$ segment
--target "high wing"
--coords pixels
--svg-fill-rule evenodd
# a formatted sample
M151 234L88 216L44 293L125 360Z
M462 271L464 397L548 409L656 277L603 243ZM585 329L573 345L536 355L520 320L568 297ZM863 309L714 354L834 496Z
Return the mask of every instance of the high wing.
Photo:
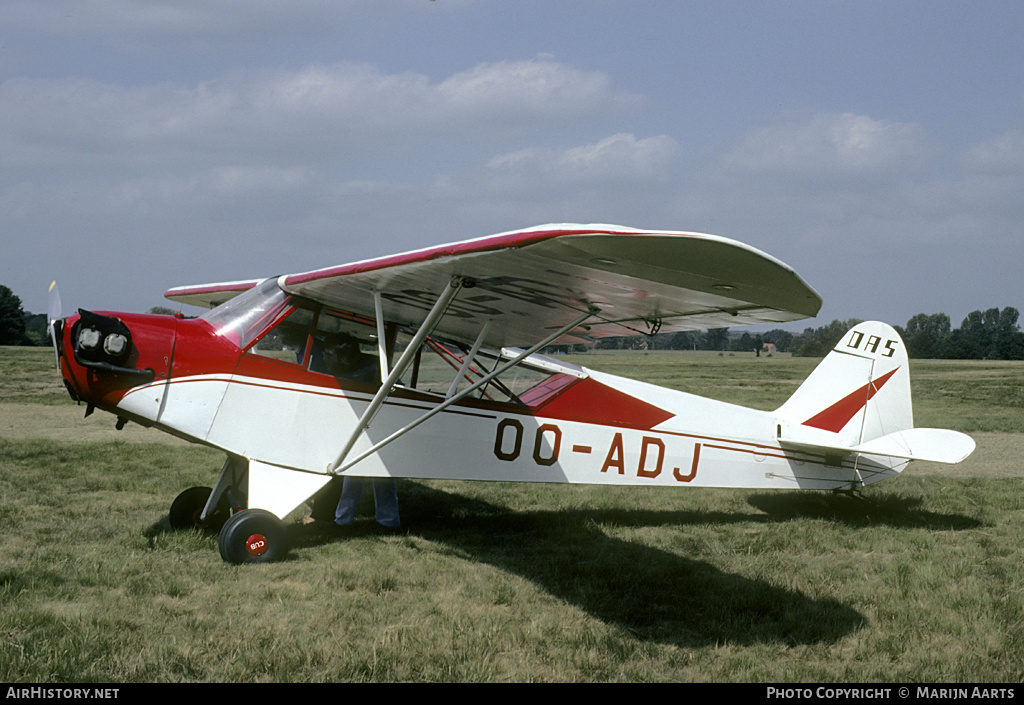
M601 337L784 322L816 315L822 298L784 263L748 245L718 236L686 232L637 230L614 225L548 225L303 273L279 277L283 290L342 310L375 318L379 300L385 320L416 328L454 277L465 287L450 304L434 333L457 341L474 341L491 348L529 343L568 324L589 310L591 318L553 342L566 343ZM165 295L175 301L212 305L252 287L255 281L170 289ZM485 322L491 321L481 341L478 336Z

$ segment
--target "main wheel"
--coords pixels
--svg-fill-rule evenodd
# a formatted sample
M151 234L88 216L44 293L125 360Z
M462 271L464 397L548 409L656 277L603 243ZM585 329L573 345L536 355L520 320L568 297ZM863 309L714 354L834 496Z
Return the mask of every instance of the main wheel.
M226 498L222 500L205 521L200 521L200 516L212 492L210 487L192 487L181 492L172 504L169 513L169 522L172 529L181 530L196 528L213 531L218 531L223 525L229 514Z
M231 516L225 523L219 535L218 545L222 558L227 562L236 564L249 563L265 563L279 560L287 554L289 547L287 528L275 515L268 511L260 509L244 509Z

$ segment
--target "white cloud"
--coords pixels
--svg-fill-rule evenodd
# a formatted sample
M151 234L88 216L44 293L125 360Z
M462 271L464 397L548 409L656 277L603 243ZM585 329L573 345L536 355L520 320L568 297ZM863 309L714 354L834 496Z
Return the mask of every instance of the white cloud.
M377 149L407 148L439 135L463 140L475 137L492 145L516 135L522 139L542 129L601 121L603 116L627 109L634 96L615 90L607 73L581 71L548 59L482 64L437 83L418 73L385 73L369 64L308 65L300 69L230 74L189 88L168 83L133 87L115 86L88 79L11 79L0 86L0 144L8 158L25 168L95 159L125 163L226 160L238 163L243 153L251 160L314 160L328 154L341 158L370 144Z
M510 61L482 64L469 71L457 73L438 85L437 98L451 110L469 114L508 115L537 115L563 118L568 114L583 116L589 109L621 109L643 100L641 96L613 91L610 77L606 73L581 71L548 59L540 58L529 61Z
M77 243L88 256L128 271L140 253L165 252L168 243L190 255L189 269L204 261L227 263L234 278L262 271L268 256L275 267L299 270L325 261L297 261L305 252L318 251L335 263L452 239L455 212L466 237L554 218L550 205L560 197L552 188L531 216L518 196L504 193L502 183L469 178L494 153L552 139L561 130L590 134L612 118L633 113L632 95L616 89L607 73L575 69L545 56L530 60L484 63L437 80L416 72L387 72L369 63L310 64L298 69L239 71L190 85L179 82L121 85L90 78L14 78L0 84L0 214L7 236L18 241L17 260L32 248L55 253L65 241ZM677 146L669 137L638 139L624 135L555 154L557 174L562 179L651 179ZM162 273L143 286L152 289L180 282L181 273ZM281 247L290 259L287 265L279 252L268 255L266 247Z
M965 156L965 163L971 168L988 171L1015 171L1019 173L1024 169L1024 130L1011 130L992 140L977 145L969 150Z
M875 120L864 115L820 113L812 115L787 115L772 124L751 130L742 136L725 157L725 164L735 169L757 172L782 172L812 176L827 174L856 174L906 167L908 163L917 161L925 155L925 132L918 124Z
M492 173L501 177L542 180L538 187L551 182L574 184L657 182L667 178L679 151L678 143L666 134L638 140L633 134L620 133L591 144L560 150L533 148L497 156L486 165Z

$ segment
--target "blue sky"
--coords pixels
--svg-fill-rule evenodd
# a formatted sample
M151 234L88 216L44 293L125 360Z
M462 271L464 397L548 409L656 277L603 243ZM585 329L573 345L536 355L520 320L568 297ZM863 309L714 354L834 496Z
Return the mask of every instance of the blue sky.
M916 313L946 312L956 325L972 309L1010 306L1024 310L1024 41L1024 5L1018 2L673 1L443 0L180 0L8 0L0 6L0 276L34 313L46 310L46 286L56 277L66 309L148 310L171 286L295 272L551 222L589 222L708 232L751 243L793 266L825 298L820 316L793 328L856 317L902 325Z

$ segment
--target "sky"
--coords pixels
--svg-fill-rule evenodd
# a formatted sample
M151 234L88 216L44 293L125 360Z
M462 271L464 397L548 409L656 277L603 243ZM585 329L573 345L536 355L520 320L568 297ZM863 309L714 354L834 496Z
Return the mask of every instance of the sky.
M825 300L818 317L789 326L794 330L854 318L904 325L915 313L948 313L955 328L971 310L1010 306L1024 311L1024 2L1007 1L675 0L4 0L0 7L0 281L20 297L27 312L46 312L48 284L57 279L65 315L78 308L136 311L172 304L161 297L170 287L298 272L548 223L595 223L711 233L746 242L790 264Z

